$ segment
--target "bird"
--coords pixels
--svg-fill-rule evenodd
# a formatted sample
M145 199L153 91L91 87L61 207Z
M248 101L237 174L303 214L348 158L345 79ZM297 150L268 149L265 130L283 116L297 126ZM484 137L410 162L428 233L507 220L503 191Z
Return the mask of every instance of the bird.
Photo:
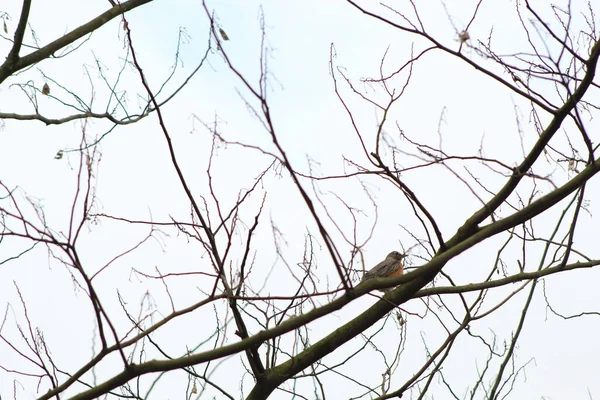
M361 280L361 282L380 277L391 277L398 276L402 275L404 271L403 260L407 255L397 251L393 251L388 254L386 258L364 274ZM382 291L386 291L390 289L380 289Z

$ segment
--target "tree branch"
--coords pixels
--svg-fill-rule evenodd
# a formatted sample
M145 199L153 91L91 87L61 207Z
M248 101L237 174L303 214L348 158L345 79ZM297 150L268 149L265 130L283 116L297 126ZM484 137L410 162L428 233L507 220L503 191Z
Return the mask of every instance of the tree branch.
M11 63L15 62L18 58L19 54L22 44L24 35L27 25L31 4L31 0L24 0L20 18L17 28L14 35L14 42L10 52L6 59L5 63Z
M108 22L118 16L135 8L150 2L154 0L131 0L115 6L87 23L81 26L34 52L23 57L18 57L18 52L21 46L23 32L22 31L20 37L16 36L24 19L26 24L27 17L29 10L30 0L26 0L24 4L23 10L15 38L15 42L9 56L0 68L0 83L4 82L7 78L17 71L51 57L58 50L95 31ZM19 38L21 42L17 42Z

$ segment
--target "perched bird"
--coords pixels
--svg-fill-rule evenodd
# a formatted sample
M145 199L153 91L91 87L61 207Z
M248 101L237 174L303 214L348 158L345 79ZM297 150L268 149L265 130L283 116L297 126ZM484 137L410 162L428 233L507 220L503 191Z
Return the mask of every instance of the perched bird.
M361 280L361 282L380 277L390 277L402 275L404 271L403 260L407 255L396 251L392 251L394 252L389 253L385 259L370 270L365 273ZM390 289L380 289L382 291L386 291Z

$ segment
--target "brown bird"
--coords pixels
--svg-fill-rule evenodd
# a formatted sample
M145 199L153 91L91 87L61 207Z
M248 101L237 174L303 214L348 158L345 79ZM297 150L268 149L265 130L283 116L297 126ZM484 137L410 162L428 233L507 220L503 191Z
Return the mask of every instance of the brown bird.
M361 282L380 277L390 277L402 275L404 271L403 260L407 255L396 251L392 251L394 252L389 253L385 259L370 270L365 273L361 280ZM390 289L381 289L381 291L386 291Z

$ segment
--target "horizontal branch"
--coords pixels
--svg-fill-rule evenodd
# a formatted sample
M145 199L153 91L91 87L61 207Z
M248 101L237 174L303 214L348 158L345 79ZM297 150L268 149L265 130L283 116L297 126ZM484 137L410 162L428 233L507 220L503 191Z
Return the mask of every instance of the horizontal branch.
M120 120L108 113L97 113L89 112L78 114L76 114L61 118L49 118L39 114L27 114L5 113L0 112L0 119L24 120L36 120L44 123L47 125L57 125L66 123L71 121L90 118L101 119L107 119L117 125L125 125L137 122L148 115L153 110L150 110L145 113L135 117L129 117L126 119Z
M596 266L600 265L600 260L593 260L586 262L577 262L565 266L559 265L553 267L531 272L524 272L516 274L500 279L489 281L464 285L436 287L424 289L417 292L413 297L417 298L443 294L453 294L464 293L483 290L502 286L513 283L524 281L537 279L563 271L592 268Z

